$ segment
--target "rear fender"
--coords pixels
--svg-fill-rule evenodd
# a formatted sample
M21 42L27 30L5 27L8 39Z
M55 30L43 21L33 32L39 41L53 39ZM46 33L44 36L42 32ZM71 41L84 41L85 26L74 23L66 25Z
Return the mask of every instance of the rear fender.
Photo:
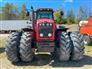
M65 32L70 28L66 28L65 26L59 26L61 27L57 27L55 34L55 38L57 38L59 33L63 31L64 32Z
M63 28L62 29L58 29L55 31L66 31L70 28Z
M56 31L67 31L69 28L64 27L66 26L57 25L57 27Z
M33 29L29 28L22 28L21 30L25 32L28 31L35 32Z

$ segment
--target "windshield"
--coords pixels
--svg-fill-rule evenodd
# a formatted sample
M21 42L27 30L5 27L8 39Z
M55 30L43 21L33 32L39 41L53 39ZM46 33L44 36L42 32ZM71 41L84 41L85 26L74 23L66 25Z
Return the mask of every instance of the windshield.
M49 12L45 11L47 12L43 11L42 12L38 12L37 15L37 19L45 18L48 19L53 19L53 15L52 12Z

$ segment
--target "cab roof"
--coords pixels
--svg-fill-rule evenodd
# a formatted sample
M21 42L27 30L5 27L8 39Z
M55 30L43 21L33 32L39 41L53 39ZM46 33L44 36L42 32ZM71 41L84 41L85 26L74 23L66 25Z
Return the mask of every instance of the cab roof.
M51 8L40 8L35 11L53 11L53 9Z

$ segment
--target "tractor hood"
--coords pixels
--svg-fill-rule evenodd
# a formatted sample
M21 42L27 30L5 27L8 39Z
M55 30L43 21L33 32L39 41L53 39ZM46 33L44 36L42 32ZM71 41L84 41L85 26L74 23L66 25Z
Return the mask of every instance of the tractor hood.
M37 25L39 23L49 22L47 23L54 23L54 20L50 19L38 19L37 21Z

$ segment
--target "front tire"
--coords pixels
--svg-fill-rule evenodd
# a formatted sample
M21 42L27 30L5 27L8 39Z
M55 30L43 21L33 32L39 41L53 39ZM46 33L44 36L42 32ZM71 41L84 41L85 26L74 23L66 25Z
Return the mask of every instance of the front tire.
M19 60L19 47L18 47L20 43L21 33L19 32L12 32L9 37L6 44L5 49L8 60L10 60L12 62L18 62Z
M24 32L22 35L20 43L20 57L22 61L27 62L32 61L34 53L33 54L32 47L32 32Z
M68 34L65 32L58 32L58 36L57 40L58 48L56 48L56 54L60 61L68 61L70 57L71 49L70 40Z

